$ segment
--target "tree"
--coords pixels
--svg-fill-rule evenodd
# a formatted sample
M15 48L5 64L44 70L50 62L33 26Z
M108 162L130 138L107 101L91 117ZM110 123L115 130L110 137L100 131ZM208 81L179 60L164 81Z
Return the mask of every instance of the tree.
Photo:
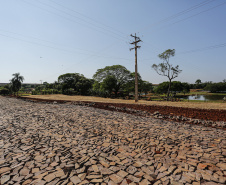
M16 73L11 76L15 76L10 80L11 84L11 87L13 92L16 93L17 93L17 97L18 95L18 93L21 87L23 80L24 82L24 77L19 75L21 74L20 73Z
M189 86L189 84L187 83L182 83L179 81L173 81L171 84L171 89L170 93L177 94L175 93L181 92L185 93L190 91ZM161 94L166 93L168 92L169 82L163 82L162 84L161 82L155 90L156 93Z
M195 83L197 84L201 84L202 83L200 79L197 79Z
M135 90L135 72L132 72L130 75L130 80L123 86L123 90L127 93L130 94L128 93L133 92L134 94ZM141 76L138 72L137 74L138 84L138 91L139 95L141 91L141 86L143 81L142 80Z
M109 95L112 95L110 94L114 91L114 87L118 86L117 85L117 78L116 80L115 76L110 75L106 77L100 85L100 88L106 90Z
M205 90L207 90L211 92L211 93L222 92L226 91L226 83L220 82L218 83L210 83L206 85Z
M196 88L198 89L202 86L199 85L202 83L200 79L197 79L195 83L196 84Z
M85 77L81 74L77 73L68 73L61 75L58 77L58 81L62 88L63 95L64 94L74 94L83 95L87 95L89 94L89 90L92 88L93 80L89 79Z
M138 92L140 97L141 93L145 93L145 96L149 91L153 90L152 84L146 81L143 81L141 76L138 72L137 76L138 78ZM132 72L130 75L131 77L128 83L124 86L124 90L128 93L133 92L135 92L135 85L134 87L135 81L135 72Z
M148 92L153 90L153 88L152 83L151 83L147 81L142 81L141 87L141 91L145 93L145 97L146 96Z
M155 93L160 94L166 94L168 90L169 84L169 82L163 82L159 84L154 90Z
M107 66L104 68L96 70L98 71L93 75L93 79L100 83L104 89L109 91L110 88L108 84L107 84L110 80L111 82L111 84L110 85L112 90L115 94L115 97L117 97L117 95L120 89L129 81L131 77L130 75L130 71L125 68L124 66L118 65L115 65L111 66ZM109 77L110 76L112 77Z
M159 58L163 60L163 63L158 64L153 64L152 67L159 75L168 77L169 81L169 84L167 92L167 101L169 100L169 96L171 87L171 84L172 80L176 78L182 71L183 70L180 70L178 65L174 67L173 66L173 65L169 63L169 61L170 57L175 55L175 49L171 50L172 49L169 49L158 55Z
M189 93L190 91L190 85L188 83L184 82L183 84L182 82L183 87L183 91L182 91L184 94L185 96L185 93Z

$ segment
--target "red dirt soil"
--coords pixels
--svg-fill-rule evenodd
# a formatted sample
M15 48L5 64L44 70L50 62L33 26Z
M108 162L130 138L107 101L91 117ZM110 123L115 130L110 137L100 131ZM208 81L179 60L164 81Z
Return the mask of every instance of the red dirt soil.
M164 106L150 105L132 104L116 103L112 103L92 102L84 102L86 101L82 102L90 106L97 108L109 110L115 110L115 109L111 107L116 107L121 108L116 111L118 111L128 113L128 111L123 109L124 108L129 108L131 109L145 111L152 114L157 111L161 114L164 115L181 116L189 118L204 120L217 121L222 121L226 122L226 110L208 109L187 108L181 107ZM74 101L54 100L48 100L32 98L25 97L21 97L21 99L30 100L40 102L47 102L52 103L50 102L65 103L69 102L73 103Z

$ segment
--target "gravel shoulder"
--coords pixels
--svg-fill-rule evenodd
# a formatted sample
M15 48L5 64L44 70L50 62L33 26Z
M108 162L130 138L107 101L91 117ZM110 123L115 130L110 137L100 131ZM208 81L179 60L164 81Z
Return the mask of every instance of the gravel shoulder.
M122 184L153 184L157 185L180 184L204 184L208 185L225 184L226 176L226 131L221 129L211 128L196 125L192 125L138 116L117 112L70 104L37 103L27 102L19 99L0 97L0 168L1 184L71 184L109 184L113 185Z

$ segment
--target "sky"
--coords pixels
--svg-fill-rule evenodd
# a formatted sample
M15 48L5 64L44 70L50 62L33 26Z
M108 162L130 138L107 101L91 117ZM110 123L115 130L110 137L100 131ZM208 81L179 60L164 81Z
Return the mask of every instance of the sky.
M152 83L157 84L168 80L167 77L160 76L153 70L151 66L163 62L158 55L168 49L175 49L175 56L170 58L170 63L175 66L178 65L182 72L175 80L184 82L193 83L199 78L203 82L209 81L216 82L222 82L226 77L226 0L130 0L28 0L0 0L0 64L1 68L0 73L0 83L8 83L14 73L19 73L25 78L24 83L37 83L46 82L51 83L57 80L58 76L67 73L79 73L88 78L92 77L98 69L113 65L122 65L132 72L135 72L135 56L134 51L129 49L135 46L129 44L135 40L129 35L136 34L143 41L138 44L142 47L138 50L138 71L143 79Z

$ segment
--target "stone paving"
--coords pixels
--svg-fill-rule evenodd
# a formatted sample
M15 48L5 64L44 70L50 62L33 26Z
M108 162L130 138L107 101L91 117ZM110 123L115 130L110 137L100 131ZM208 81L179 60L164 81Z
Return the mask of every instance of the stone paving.
M161 185L176 184L174 185L191 184L195 185L202 184L210 185L221 184L225 184L226 176L226 131L222 129L210 128L205 127L155 119L148 117L141 117L123 113L115 112L76 105L63 104L32 103L16 99L6 98L0 97L0 184L34 184L43 185L66 184L70 185L77 184L107 184L111 185L120 184L138 184L143 185L148 184Z

